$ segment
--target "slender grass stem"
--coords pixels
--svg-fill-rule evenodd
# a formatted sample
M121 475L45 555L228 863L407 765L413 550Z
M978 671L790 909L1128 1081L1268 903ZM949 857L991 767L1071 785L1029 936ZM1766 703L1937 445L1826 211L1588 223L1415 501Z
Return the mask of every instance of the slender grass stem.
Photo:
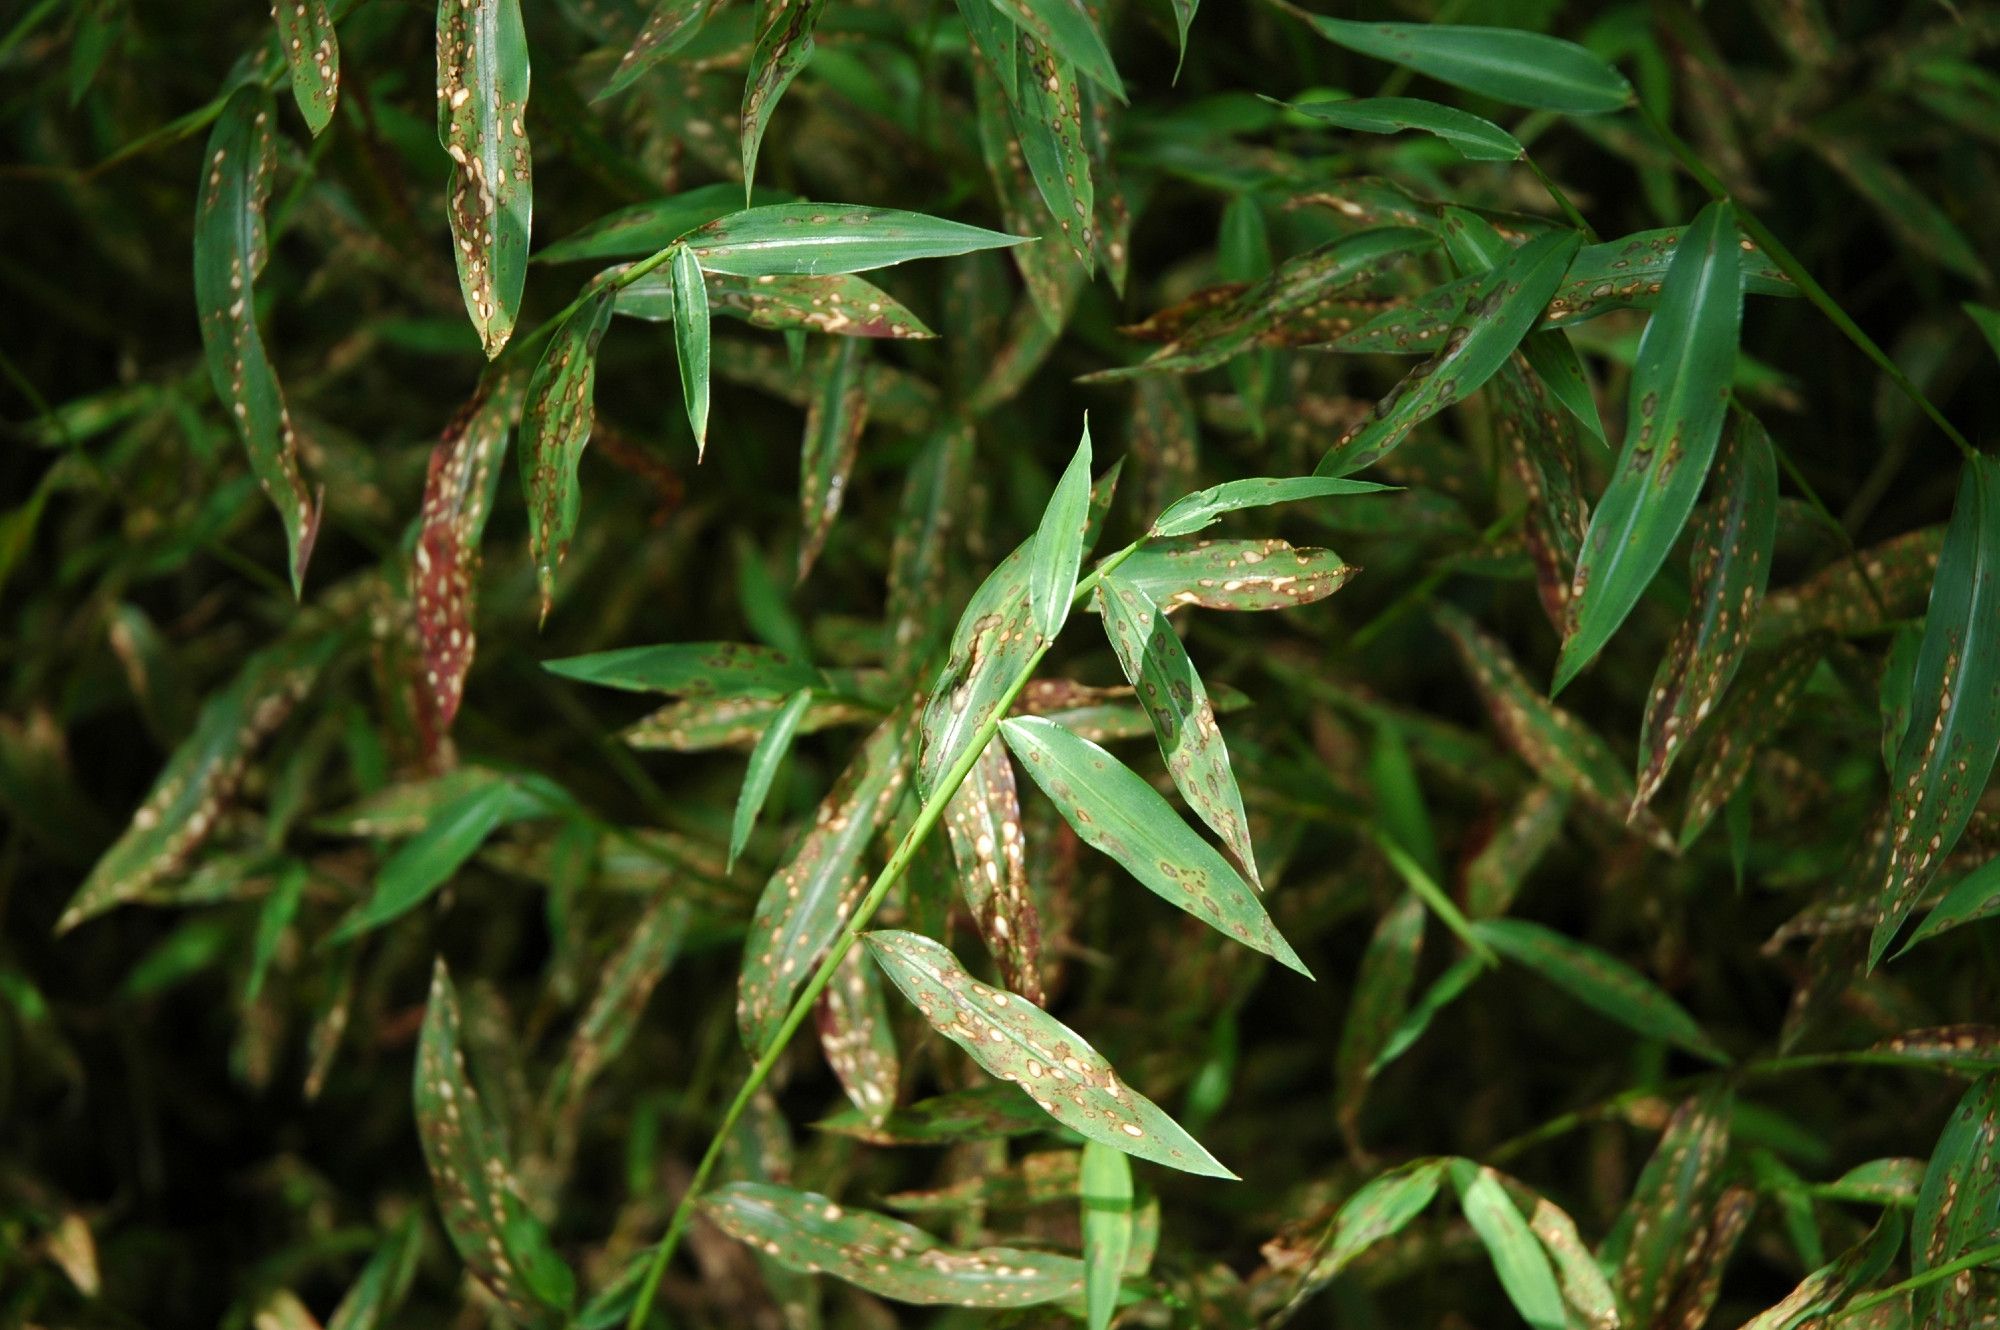
M1867 1311L1919 1289L1952 1277L1962 1272L2000 1260L2000 1245L1989 1245L1969 1252L1951 1261L1920 1273L1887 1288L1851 1301L1840 1311L1848 1316Z
M659 1284L737 1121L766 1081L796 1033L890 891L901 879L921 846L940 820L948 803L969 774L1051 645L1045 641L1025 662L986 720L974 731L965 748L945 773L879 872L832 947L792 1003L771 1042L758 1057L722 1117L655 1250L627 1322L628 1330L641 1330L649 1316ZM1072 603L1084 601L1102 578L1138 549L1144 538L1109 556L1077 584Z

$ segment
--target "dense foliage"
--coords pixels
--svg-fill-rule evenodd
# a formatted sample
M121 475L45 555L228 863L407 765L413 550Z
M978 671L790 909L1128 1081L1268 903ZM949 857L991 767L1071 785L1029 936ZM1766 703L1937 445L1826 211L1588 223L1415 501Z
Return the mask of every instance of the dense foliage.
M2000 1318L1999 824L1984 794L2000 743L1999 313L2000 6L1413 0L1333 17L1268 0L441 0L281 0L277 7L25 0L0 17L5 693L0 709L0 1322L58 1326L1395 1326L1980 1326Z

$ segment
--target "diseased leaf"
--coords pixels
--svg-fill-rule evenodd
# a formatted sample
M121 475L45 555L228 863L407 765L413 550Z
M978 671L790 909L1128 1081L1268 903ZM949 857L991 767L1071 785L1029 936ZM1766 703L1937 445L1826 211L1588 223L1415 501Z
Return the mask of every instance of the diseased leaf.
M1910 1030L1879 1042L1869 1051L1892 1056L1899 1063L1940 1067L1976 1076L2000 1070L2000 1027L1976 1024L1961 1024Z
M1847 635L1879 630L1900 617L1920 611L1931 584L1946 532L1940 525L1906 533L1860 553L1858 560L1841 559L1800 585L1771 592L1766 597L1753 632L1753 646L1771 646L1796 637L1824 630Z
M1107 638L1148 714L1173 783L1200 819L1216 832L1251 885L1261 886L1242 798L1205 686L1167 616L1142 592L1113 574L1100 581L1094 597Z
M718 0L658 0L640 28L610 79L593 100L601 101L631 86L653 66L686 45L698 32ZM716 189L723 189L735 196L734 185L717 185Z
M1599 114L1623 109L1633 102L1633 89L1617 70L1583 47L1549 35L1512 28L1455 25L1371 23L1304 14L1321 34L1341 46L1408 68L1454 86L1507 103L1572 114Z
M740 109L741 163L746 189L755 178L758 153L769 116L795 76L809 62L814 50L814 33L826 0L762 0L753 48Z
M1558 708L1529 683L1503 645L1453 606L1438 605L1433 616L1450 639L1483 698L1491 718L1505 743L1549 785L1573 794L1605 816L1624 824L1631 809L1633 785L1624 763L1572 713ZM1643 809L1630 825L1663 848L1670 844L1656 821Z
M680 952L692 912L685 898L663 893L636 919L618 949L605 961L596 990L571 1035L564 1057L550 1081L548 1099L552 1116L574 1115L580 1110L585 1093L601 1071L618 1058L633 1037L651 995Z
M878 1121L895 1106L900 1078L900 1058L874 968L858 948L849 951L821 996L816 1012L818 1032L825 1057L851 1102L862 1113Z
M769 721L753 750L732 820L727 865L729 872L746 845L778 771L788 754L801 722L814 699L811 689L802 689L790 696Z
M678 248L671 263L671 278L674 295L674 327L676 356L685 411L697 444L698 462L705 451L710 399L709 374L710 348L710 325L707 293L700 268L690 249Z
M826 275L860 272L917 260L1021 244L1026 239L917 213L844 204L800 203L755 207L717 219L687 234L685 239L704 271L746 277L788 274Z
M411 577L416 625L422 645L428 725L438 737L449 731L458 710L475 648L474 592L480 561L480 542L499 482L499 467L523 393L522 376L503 370L484 377L473 397L444 432L430 456Z
M1915 670L1909 724L1891 772L1892 832L1886 876L1879 894L1880 916L1870 938L1869 964L1878 963L1919 898L1957 842L1985 788L2000 746L2000 646L1991 630L2000 611L2000 462L1980 453L1966 461L1947 534L1939 558Z
M1169 539L1149 541L1121 564L1116 572L1120 580L1168 613L1185 606L1238 611L1282 609L1308 604L1335 593L1360 571L1329 549L1295 548L1283 540L1213 540Z
M1562 1296L1546 1253L1504 1188L1497 1173L1466 1160L1454 1160L1449 1168L1466 1218L1484 1246L1502 1286L1517 1313L1535 1330L1565 1330L1567 1322Z
M1021 31L1038 44L1049 48L1059 57L1121 101L1125 98L1124 88L1096 24L1080 0L990 0L994 7L1020 27Z
M1045 230L1046 202L1042 202L1016 129L1014 61L1006 56L1011 43L977 38L999 36L1005 24L984 24L975 19L967 24L972 33L972 70L978 140L1005 227L1027 238ZM1050 351L1087 274L1070 258L1066 239L1052 235L1017 244L1010 256L1025 285L1033 308L1031 317L1018 312L1011 322L1009 346L1004 350L976 396L976 409L985 410L1018 392L1023 375ZM977 15L976 0L961 0L960 16ZM988 59L987 47L1001 47ZM1045 132L1037 122L1033 132Z
M1641 1173L1630 1199L1599 1250L1599 1263L1613 1273L1614 1287L1634 1326L1657 1324L1677 1294L1681 1281L1701 1266L1709 1220L1721 1191L1723 1163L1728 1149L1731 1097L1726 1088L1684 1101L1674 1112L1655 1151Z
M1087 421L1077 448L1051 496L1029 548L1027 574L1030 609L1034 629L1043 642L1054 641L1066 620L1073 599L1090 516L1091 484L1091 442Z
M489 1115L465 1063L457 996L441 959L435 967L415 1065L414 1088L417 1126L448 1235L468 1268L516 1322L534 1328L565 1323L573 1297L573 1277L550 1246L545 1231L527 1207L497 1124Z
M891 1111L877 1122L857 1109L845 1109L816 1124L819 1129L883 1146L929 1146L999 1139L1047 1131L1049 1118L1032 1103L1004 1084L990 1083L933 1097Z
M928 799L947 770L958 760L979 728L999 710L1013 683L1043 644L1033 626L1028 585L1029 544L1023 544L1001 561L967 603L952 637L947 662L931 689L922 720L923 743L918 778L918 792Z
M618 737L628 745L636 749L699 752L725 748L751 750L783 703L773 696L736 696L732 697L697 697L668 705L626 728ZM856 725L879 719L880 711L863 703L816 694L799 722L797 734L809 734L840 726Z
M1298 345L1332 341L1352 327L1353 316L1343 313L1339 296L1364 292L1398 264L1436 244L1431 234L1405 226L1367 230L1332 241L1283 262L1266 278L1246 288L1227 288L1200 302L1183 326L1175 328L1166 344L1139 364L1084 376L1083 382L1111 381L1165 373L1188 374L1215 367L1256 346L1271 344Z
M1450 1160L1421 1158L1384 1173L1363 1185L1342 1205L1329 1232L1304 1275L1315 1283L1340 1272L1369 1248L1401 1231L1430 1205L1435 1196Z
M990 741L945 808L944 820L956 866L959 887L982 941L997 962L1007 987L1037 1005L1044 999L1040 968L1040 915L1029 889L1016 776L1004 743Z
M1650 803L1688 738L1703 723L1732 680L1746 648L1768 578L1776 528L1777 488L1776 463L1768 436L1752 415L1737 411L1721 443L1712 500L1696 515L1691 534L1694 547L1691 562L1692 603L1654 675L1641 732L1636 804Z
M1210 526L1225 513L1313 498L1382 492L1392 487L1373 483L1336 478L1314 476L1290 478L1257 478L1226 482L1182 497L1160 514L1147 534L1154 538L1186 536Z
M985 1171L938 1188L899 1192L883 1197L884 1205L908 1213L961 1213L983 1207L1008 1210L1023 1210L1050 1203L1074 1201L1080 1196L1082 1150L1064 1149L1030 1152L1004 1168ZM1125 1161L1123 1153L1086 1144L1113 1159ZM1001 1090L1017 1103L1020 1098L1000 1084L988 1082L988 1087ZM1037 1128L1044 1120L1035 1109Z
M1340 437L1318 465L1317 474L1346 475L1371 464L1393 451L1417 424L1471 394L1503 366L1535 322L1581 243L1578 233L1558 230L1539 236L1516 249L1481 278L1441 351L1409 374L1363 420Z
M1121 1081L1111 1066L1074 1031L1018 996L973 981L945 946L910 932L876 930L863 935L872 957L932 1026L961 1047L987 1072L1016 1084L1042 1111L1088 1139L1171 1168L1210 1177L1235 1177L1151 1101Z
M1122 1151L1091 1141L1083 1147L1079 1193L1085 1269L1086 1323L1088 1330L1109 1330L1134 1237L1133 1186L1129 1161Z
M781 699L801 689L824 689L829 681L817 670L769 647L729 642L696 642L625 648L542 662L548 672L584 683L630 691L652 692L706 699L762 698Z
M323 493L311 490L300 469L298 438L256 322L255 285L268 257L265 210L272 188L276 154L271 121L275 108L268 92L247 83L228 96L207 141L195 220L194 280L203 344L213 386L248 454L252 471L279 512L290 550L290 576L295 596L299 596L319 525Z
M1580 1330L1618 1330L1621 1323L1616 1298L1604 1274L1583 1242L1572 1217L1545 1198L1509 1178L1505 1180L1506 1191L1517 1205L1528 1210L1528 1225L1550 1258L1561 1287L1562 1297L1575 1314L1568 1324L1576 1326L1580 1320Z
M1159 793L1110 754L1044 717L1014 717L1002 722L1001 731L1016 756L1083 842L1115 859L1151 891L1222 932L1310 978L1310 973L1274 926L1257 895L1233 866L1177 816Z
M614 292L600 289L553 333L527 385L519 453L522 484L530 509L529 547L535 564L543 620L552 606L556 573L574 535L580 509L578 469L593 428L597 350L614 308Z
M1910 1158L1883 1158L1869 1161L1854 1167L1833 1182L1815 1188L1816 1193L1832 1199L1895 1207L1913 1207L1926 1169L1926 1161Z
M253 654L233 680L205 702L188 736L179 743L121 837L100 857L56 924L59 933L122 904L142 898L157 882L180 869L209 835L242 782L251 754L289 715L342 644L339 634L307 631Z
M738 989L738 1023L745 1047L754 1057L764 1052L782 1022L794 995L806 983L821 955L841 931L868 881L861 857L903 793L908 757L908 717L898 712L876 728L821 803L813 825L765 887L748 931Z
M1802 1330L1819 1324L1854 1292L1879 1278L1891 1265L1902 1243L1905 1222L1896 1210L1884 1211L1867 1237L1834 1261L1814 1271L1788 1296L1744 1325L1741 1330Z
M868 418L867 367L855 338L844 338L829 346L814 372L801 453L801 505L803 529L798 559L798 579L803 582L814 564L844 500L848 481Z
M1384 97L1294 104L1288 109L1340 127L1369 133L1392 134L1411 129L1431 134L1446 142L1464 158L1479 161L1513 161L1523 156L1523 149L1514 137L1490 121L1456 108L1414 98Z
M1073 1297L1081 1292L1085 1266L1077 1258L1001 1247L964 1251L947 1248L921 1229L871 1212L848 1209L819 1194L758 1182L731 1182L702 1197L704 1215L726 1233L799 1272L830 1275L878 1295L903 1303L994 1308L1031 1306Z
M970 426L954 426L930 437L908 472L897 516L889 563L885 616L890 632L890 668L900 678L932 657L946 628L950 608L941 593L948 576L950 540L961 520L961 505L973 466L974 433Z
M1572 416L1552 409L1544 383L1519 361L1511 361L1496 375L1495 437L1510 463L1527 500L1522 534L1534 567L1537 588L1544 611L1559 633L1568 621L1572 575L1588 518L1578 473L1578 449Z
M1689 847L1735 792L1747 774L1756 751L1788 721L1808 678L1824 656L1826 641L1820 636L1800 638L1778 649L1750 656L1708 727L1708 739L1693 773L1679 840L1681 848Z
M1525 882L1526 877L1559 835L1570 799L1561 787L1539 783L1524 794L1465 869L1463 898L1466 914L1474 919L1495 917L1505 914Z
M2000 1176L1992 1166L1995 1141L2000 1134L2000 1073L1992 1073L1968 1090L1943 1128L1927 1165L1911 1222L1910 1258L1913 1275L1931 1270L1992 1241L1992 1234L2000 1225ZM1951 1326L1970 1324L1975 1292L1972 1273L1966 1272L1914 1291L1918 1325Z
M1586 944L1525 920L1489 919L1472 924L1473 933L1499 954L1530 969L1581 1002L1641 1034L1665 1040L1710 1061L1726 1065L1728 1057L1687 1011L1640 973L1618 959Z
M1742 303L1734 211L1724 202L1704 207L1683 238L1668 269L1660 305L1648 322L1633 372L1626 437L1612 479L1594 511L1572 586L1571 622L1556 669L1557 692L1597 655L1627 616L1666 557L1695 504L1721 436L1740 330Z
M340 53L333 19L325 0L279 0L274 9L280 46L287 61L294 98L315 139L330 124L337 105L340 74Z
M524 122L530 86L529 52L518 0L440 0L437 22L437 137L454 164L447 209L463 298L489 359L499 354L511 335L519 308L528 261L532 208L532 160Z

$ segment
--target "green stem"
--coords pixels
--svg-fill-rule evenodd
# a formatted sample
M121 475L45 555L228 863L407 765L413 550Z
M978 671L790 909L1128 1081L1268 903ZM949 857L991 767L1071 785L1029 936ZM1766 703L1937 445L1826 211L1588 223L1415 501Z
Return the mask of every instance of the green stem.
M1475 933L1471 925L1445 892L1415 859L1386 836L1375 834L1373 838L1379 850L1410 888L1488 969L1498 967L1499 959L1486 943Z
M1521 160L1539 180L1547 192L1573 226L1584 234L1589 243L1597 243L1599 236L1562 189L1534 160L1531 155L1524 151Z
M1782 241L1739 201L1733 197L1725 184L1709 169L1692 147L1682 140L1642 98L1636 106L1641 119L1684 168L1717 200L1734 203L1741 228L1797 286L1801 292L1942 431L1968 460L1978 455L1972 445L1875 341L1864 332L1830 294L1810 274Z
M942 817L948 803L970 773L1049 648L1046 640L1028 659L919 810L917 818L898 843L831 948L792 1003L778 1029L729 1104L671 1218L649 1266L627 1322L627 1330L641 1330L651 1311L658 1285L737 1121L770 1075L788 1045L890 891L903 876L919 848ZM1138 549L1144 538L1109 556L1077 584L1072 604L1085 600L1100 580Z
M2000 1245L1990 1245L1969 1252L1952 1261L1923 1272L1890 1287L1854 1300L1841 1309L1843 1316L1865 1312L1915 1290L1951 1277L1968 1270L2000 1260Z

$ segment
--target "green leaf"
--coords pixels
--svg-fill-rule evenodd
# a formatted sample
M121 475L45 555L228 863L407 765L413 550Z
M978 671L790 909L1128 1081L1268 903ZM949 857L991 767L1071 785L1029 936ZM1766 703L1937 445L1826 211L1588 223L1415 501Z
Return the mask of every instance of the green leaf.
M1564 1330L1568 1323L1561 1294L1546 1253L1492 1169L1457 1159L1449 1166L1465 1217L1479 1238L1514 1309L1534 1330Z
M1670 1119L1657 1149L1642 1171L1626 1207L1599 1249L1599 1264L1614 1272L1615 1289L1636 1325L1656 1325L1719 1252L1713 1221L1719 1217L1724 1161L1728 1153L1732 1094L1724 1087L1684 1101Z
M2000 1129L2000 1072L1983 1078L1964 1094L1941 1133L1928 1162L1912 1218L1910 1260L1913 1274L1922 1274L1989 1242L2000 1223L2000 1173L1993 1168L1993 1142ZM1972 1281L1947 1280L1917 1289L1914 1295L1918 1324L1940 1326L1969 1324L1974 1293Z
M1330 1245L1311 1271L1313 1277L1336 1274L1373 1245L1400 1232L1432 1203L1449 1161L1442 1159L1420 1159L1403 1165L1368 1181L1343 1203L1334 1222Z
M57 925L58 934L122 904L139 899L164 878L182 868L210 834L242 781L250 755L291 713L342 644L337 633L304 633L253 654L232 681L205 702L190 733L179 743L122 835L99 859L65 909Z
M1017 245L1028 239L916 213L843 204L801 203L755 207L715 220L685 235L703 271L750 277L784 274L824 275L860 272L927 258L954 256L980 250Z
M896 1302L986 1308L1026 1307L1071 1298L1082 1290L1085 1264L1073 1257L1001 1247L961 1250L947 1248L921 1229L876 1213L845 1208L822 1195L759 1182L730 1182L701 1198L703 1214L725 1232L795 1271L829 1275Z
M811 689L801 689L790 697L771 719L753 750L732 820L726 869L731 871L747 842L779 768L789 752L800 723L814 698Z
M815 668L768 647L730 642L698 642L624 648L543 662L543 667L551 673L581 682L628 691L653 692L707 699L756 698L780 699L802 689L825 688L827 681Z
M1615 69L1582 46L1544 34L1508 28L1451 25L1370 23L1304 14L1321 35L1346 48L1403 66L1445 83L1510 104L1580 115L1598 114L1625 109L1635 98L1630 84Z
M1100 581L1094 597L1108 640L1147 712L1171 778L1192 809L1220 838L1251 885L1261 886L1242 798L1206 688L1167 616L1139 590L1113 574Z
M437 15L437 138L453 162L447 209L463 299L489 359L498 355L512 334L525 280L532 214L532 161L525 125L530 79L529 51L518 0L440 0Z
M1141 1158L1204 1177L1235 1177L1150 1100L1131 1088L1081 1036L1021 997L973 981L943 944L910 932L876 930L863 935L872 957L932 1026L962 1048L986 1071L1019 1087L1045 1113L1088 1139Z
M1631 966L1587 944L1524 920L1494 919L1473 923L1473 932L1499 954L1530 969L1581 1002L1643 1035L1663 1039L1710 1061L1727 1065L1728 1057L1686 1010Z
M1602 648L1630 612L1665 559L1695 505L1721 435L1740 330L1742 303L1734 213L1728 203L1711 203L1691 223L1667 271L1660 304L1647 323L1632 376L1626 437L1611 481L1594 512L1572 584L1572 624L1559 657L1554 686L1559 692Z
M1053 52L1122 102L1126 93L1101 34L1090 14L1079 0L990 0L994 7L1014 22L1030 38Z
M385 1330L406 1296L425 1251L424 1228L419 1211L412 1210L387 1234L326 1322L326 1330Z
M1375 483L1328 477L1311 476L1291 478L1255 478L1222 483L1187 495L1170 505L1154 522L1147 535L1153 538L1186 536L1210 526L1225 513L1314 498L1382 492L1394 488Z
M276 155L272 126L275 106L269 94L253 84L239 86L223 105L208 139L195 219L194 284L205 355L215 392L244 444L254 474L279 511L290 551L290 576L295 596L300 594L319 524L324 491L312 491L300 470L298 437L257 325L254 287L268 257L265 210L272 188Z
M1360 1145L1360 1115L1369 1086L1379 1065L1385 1065L1384 1049L1405 1016L1416 972L1427 914L1423 901L1413 892L1407 892L1381 916L1362 955L1335 1055L1335 1113L1352 1147Z
M1365 1072L1371 1080L1419 1040L1439 1013L1490 968L1478 955L1467 955L1456 961L1438 977L1381 1042Z
M622 942L604 963L595 991L572 1033L561 1061L550 1079L547 1095L548 1115L566 1124L564 1130L575 1133L585 1094L600 1072L623 1052L636 1031L649 998L680 952L691 914L687 900L663 893L632 923Z
M1445 141L1465 159L1480 161L1514 161L1524 156L1522 146L1512 135L1486 119L1455 108L1413 98L1383 97L1289 105L1289 109L1343 128L1369 133L1392 134L1409 129L1429 133Z
M739 116L742 172L747 198L751 183L755 178L758 153L770 115L790 83L810 60L815 47L814 33L826 0L762 0Z
M1022 544L1001 561L969 599L952 636L948 658L930 692L922 720L922 747L917 786L921 796L930 798L940 777L956 762L981 726L995 715L1042 644L1032 625L1028 584L1029 543Z
M1907 732L1914 698L1914 675L1921 644L1921 629L1905 626L1895 632L1884 667L1879 693L1882 730L1882 752L1885 771L1893 771L1897 753Z
M674 295L674 326L676 355L686 415L697 444L698 462L704 454L710 404L710 325L707 292L700 267L689 248L677 248L670 268Z
M1575 231L1553 231L1529 241L1492 268L1480 281L1442 350L1403 379L1362 421L1342 435L1318 465L1317 474L1347 474L1374 463L1396 448L1417 424L1471 394L1504 365L1538 318L1582 241Z
M2000 857L1981 865L1949 885L1942 896L1925 917L1903 950L1953 928L2000 913Z
M1815 1192L1825 1198L1891 1207L1913 1207L1924 1176L1926 1161L1910 1158L1884 1158L1867 1161L1849 1170L1833 1182L1814 1188Z
M891 1111L877 1121L857 1108L842 1110L816 1124L818 1129L884 1146L928 1146L1001 1139L1037 1133L1048 1129L1048 1116L1005 1084L990 1082L967 1089L936 1096Z
M2000 652L1991 630L2000 609L2000 461L1980 453L1965 461L1951 521L1938 562L1914 677L1909 725L1891 773L1892 833L1887 871L1879 893L1879 917L1870 939L1869 963L1876 964L1959 838L1985 788L2000 746Z
M1996 358L2000 358L2000 309L1968 301L1963 303L1962 308L1981 331Z
M1563 789L1553 784L1537 784L1522 795L1464 870L1463 898L1467 915L1475 919L1505 915L1532 870L1560 834L1570 799Z
M658 0L609 80L594 99L601 101L631 86L654 65L682 47L698 33L717 0ZM733 197L740 197L732 183L712 187L726 191Z
M556 572L573 538L580 511L578 468L594 424L594 396L598 347L614 308L614 293L601 288L554 331L528 383L519 453L522 487L528 499L530 515L529 537L544 621L553 603Z
M325 0L285 0L274 7L280 47L287 61L294 98L315 139L330 125L337 105L340 73L340 53L333 19Z
M1283 540L1210 540L1170 539L1150 541L1119 565L1118 576L1126 584L1169 613L1186 605L1233 612L1284 609L1312 603L1339 591L1359 570L1328 549L1295 548Z
M488 779L436 809L422 830L402 845L380 868L369 899L344 919L325 941L329 945L341 943L396 919L418 905L455 876L501 825L554 811L541 789L497 773L489 773Z
M464 1061L458 1000L442 959L435 966L415 1064L414 1093L417 1127L447 1232L469 1270L515 1321L534 1330L564 1324L571 1298L548 1296L572 1285L570 1273L548 1247L548 1239L524 1202L498 1124L490 1117ZM560 1273L552 1279L536 1280L527 1271L552 1259Z
M1090 1140L1083 1148L1079 1192L1083 1246L1087 1330L1109 1330L1134 1237L1133 1188L1130 1163L1124 1152Z
M1275 927L1253 889L1217 851L1187 826L1152 787L1104 750L1043 717L1014 717L1002 722L1001 730L1014 754L1084 842L1115 859L1152 892L1222 932L1310 978L1310 973Z
M961 517L960 509L973 467L974 433L969 423L949 427L929 437L907 472L893 531L884 617L890 632L889 667L900 677L932 658L950 621L947 616L951 607L942 593L951 569L951 541Z
M1768 579L1776 531L1777 483L1775 455L1762 425L1746 412L1736 411L1724 436L1710 502L1698 512L1692 528L1691 604L1654 674L1641 731L1636 799L1639 806L1651 801L1688 739L1706 719L1733 679L1746 649Z
M296 919L310 875L306 865L296 860L287 860L281 869L268 895L259 910L252 950L250 972L245 984L243 998L245 1005L254 1004L261 992L271 964L286 934Z
M1045 643L1058 637L1071 607L1088 524L1091 492L1091 442L1087 420L1076 451L1057 483L1029 548L1027 576L1031 617L1034 628Z
M903 790L908 758L908 717L900 711L877 726L821 803L811 827L764 888L749 928L738 986L738 1023L745 1047L755 1057L767 1050L796 992L806 983L823 952L833 943L868 885L863 856L878 830L886 824Z
M945 808L944 821L956 865L959 888L982 941L997 962L1007 987L1037 1005L1044 999L1040 968L1040 916L1028 884L1017 780L1006 746L997 740L989 742Z
M1810 1273L1789 1296L1746 1323L1741 1330L1801 1330L1824 1323L1855 1291L1867 1286L1888 1270L1902 1244L1905 1224L1899 1212L1889 1209L1882 1214L1866 1238L1832 1262Z
M614 210L558 242L535 253L534 262L557 263L590 260L641 258L665 249L693 229L742 209L743 192L734 182L721 182L688 189L667 197ZM794 201L791 196L780 190L760 186L752 191L752 204L774 204Z

